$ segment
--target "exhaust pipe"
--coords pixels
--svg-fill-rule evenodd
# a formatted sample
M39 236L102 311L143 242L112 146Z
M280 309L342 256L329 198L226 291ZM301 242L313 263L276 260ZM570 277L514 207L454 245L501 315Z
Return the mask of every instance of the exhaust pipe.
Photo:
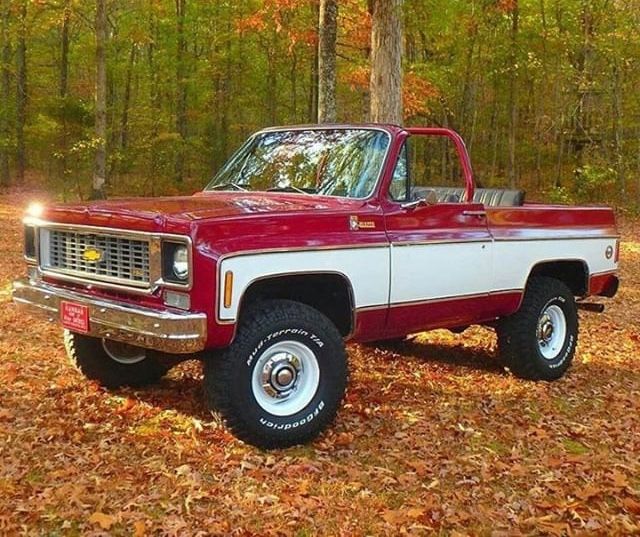
M577 305L578 309L588 312L594 313L598 313L600 314L604 312L605 308L605 304L592 303L579 302Z

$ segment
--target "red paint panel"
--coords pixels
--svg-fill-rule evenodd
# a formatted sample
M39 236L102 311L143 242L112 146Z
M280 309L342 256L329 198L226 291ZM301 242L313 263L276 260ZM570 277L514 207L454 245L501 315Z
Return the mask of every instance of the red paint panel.
M384 328L386 321L388 308L382 308L380 309L358 311L356 314L356 326L351 338L352 340L360 342L374 341L381 338L384 333Z
M414 332L443 328L454 328L494 321L498 318L514 313L519 307L522 297L522 292L517 291L503 293L485 296L478 296L398 306L393 306L393 323L387 327L387 337L395 337Z
M609 237L618 235L615 222L615 216L612 210L608 208L592 207L576 207L533 205L526 205L522 207L487 207L487 219L490 231L495 239L502 240L556 239L564 237Z
M613 273L602 274L592 275L589 280L589 295L613 297L616 294L619 282L617 276Z

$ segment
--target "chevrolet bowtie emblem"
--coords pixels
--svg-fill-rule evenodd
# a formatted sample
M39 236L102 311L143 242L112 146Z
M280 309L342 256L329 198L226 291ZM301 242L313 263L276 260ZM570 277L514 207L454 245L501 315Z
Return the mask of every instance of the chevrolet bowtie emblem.
M82 259L86 262L92 263L96 263L100 262L103 258L103 251L97 248L93 247L88 247L83 251L82 255Z

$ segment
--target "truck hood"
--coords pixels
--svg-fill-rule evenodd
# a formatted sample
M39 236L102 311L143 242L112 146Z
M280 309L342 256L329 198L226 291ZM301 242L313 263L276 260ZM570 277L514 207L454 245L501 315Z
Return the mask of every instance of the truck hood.
M48 207L43 216L45 220L112 227L126 227L148 229L164 228L169 224L190 224L201 220L222 219L269 213L274 215L295 212L343 210L353 207L354 201L332 197L310 196L300 194L278 193L243 193L217 192L213 193L200 193L193 196L150 198L133 198L60 205Z

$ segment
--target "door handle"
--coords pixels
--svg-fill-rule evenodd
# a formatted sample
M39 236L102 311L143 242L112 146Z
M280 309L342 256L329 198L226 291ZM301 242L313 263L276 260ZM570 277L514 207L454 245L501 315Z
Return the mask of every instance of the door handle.
M465 210L467 211L463 211L462 215L466 217L472 217L483 218L487 216L487 215L486 211L482 210Z

